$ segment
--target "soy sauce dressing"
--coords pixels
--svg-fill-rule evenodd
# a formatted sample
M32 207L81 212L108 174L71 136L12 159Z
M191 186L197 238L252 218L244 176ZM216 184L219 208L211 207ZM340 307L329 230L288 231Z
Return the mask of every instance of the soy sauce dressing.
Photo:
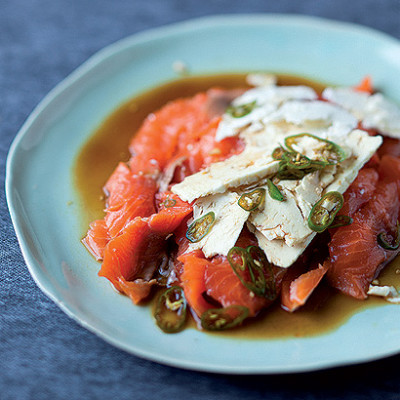
M229 89L240 87L247 87L244 74L226 74L218 75L187 77L159 86L131 99L119 107L105 119L87 142L82 148L75 161L73 174L75 186L81 198L82 210L82 236L86 233L89 222L103 217L104 199L102 188L119 161L128 161L129 157L128 145L132 137L146 117L170 101L180 97L188 97L212 87L219 87ZM313 336L329 332L341 325L358 311L370 307L382 306L388 304L381 298L370 298L364 301L360 301L341 294L331 288L321 285L313 294L305 306L294 313L287 313L277 304L263 311L261 315L246 322L242 327L229 331L211 334L240 338L252 338L256 339ZM385 285L393 285L400 289L400 257L386 267L379 278L379 283ZM288 75L277 75L279 85L306 85L321 93L325 85L300 77ZM195 322L191 321L188 326L195 327Z

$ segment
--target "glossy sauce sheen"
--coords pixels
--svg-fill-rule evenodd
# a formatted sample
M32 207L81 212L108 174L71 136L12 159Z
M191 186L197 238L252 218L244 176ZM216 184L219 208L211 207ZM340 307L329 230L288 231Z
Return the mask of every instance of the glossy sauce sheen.
M119 161L129 161L128 145L133 135L139 128L146 116L160 108L169 101L181 97L191 96L212 87L230 88L245 87L245 74L226 74L183 78L154 88L124 103L105 119L87 142L82 148L75 161L73 174L75 185L80 196L82 205L82 236L86 233L87 227L92 220L103 217L104 201L103 186ZM360 301L340 294L322 285L312 296L303 308L291 314L286 312L276 305L264 311L260 316L245 323L243 327L222 334L230 337L255 339L311 336L326 333L340 326L356 312L367 307L385 306L386 302L378 298L371 298L365 301ZM386 267L379 278L380 284L394 285L400 289L400 260L399 258ZM302 84L313 87L319 94L324 89L324 85L297 76L278 75L278 83L282 85L297 85ZM216 335L222 335L220 331Z

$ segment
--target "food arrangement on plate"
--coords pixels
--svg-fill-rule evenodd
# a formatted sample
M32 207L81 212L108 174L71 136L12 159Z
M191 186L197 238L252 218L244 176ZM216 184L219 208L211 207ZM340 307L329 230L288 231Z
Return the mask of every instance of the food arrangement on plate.
M165 288L159 297L154 315L157 323L165 332L178 332L184 327L188 308L203 330L221 330L234 328L277 301L290 313L304 305L321 280L347 295L360 299L373 295L385 297L389 302L400 303L399 293L393 286L380 286L376 279L383 267L400 252L399 212L400 170L400 108L380 93L375 93L369 76L356 87L327 87L320 95L309 86L278 86L274 75L250 74L247 79L251 89L226 90L214 88L191 97L174 100L148 116L130 142L130 161L119 164L104 186L107 198L104 218L93 222L83 242L95 257L102 262L99 275L107 277L118 291L128 295L136 305L153 294L153 287Z

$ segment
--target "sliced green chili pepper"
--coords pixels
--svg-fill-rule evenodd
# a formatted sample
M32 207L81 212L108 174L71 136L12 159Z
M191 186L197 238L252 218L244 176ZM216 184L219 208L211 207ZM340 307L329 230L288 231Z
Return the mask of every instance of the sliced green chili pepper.
M232 105L227 108L226 113L235 118L240 118L244 116L249 114L256 106L256 101L252 102L235 106Z
M285 161L281 161L279 167L276 177L281 180L299 180L303 178L306 174L306 171L301 169L290 169Z
M252 268L261 268L263 275L264 287L263 294L266 298L270 300L274 300L277 296L275 276L273 271L272 264L268 261L264 252L260 247L256 246L250 246L246 248L246 250L249 256L250 264Z
M283 154L283 160L286 161L287 167L290 169L305 169L310 167L312 162L309 158L305 156L300 153L287 152Z
M240 197L238 201L238 205L243 209L250 212L261 206L263 204L265 197L265 189L261 188L257 188L250 192L245 193Z
M278 146L280 147L275 148L272 153L272 158L276 160L283 160L284 153L288 152L282 146Z
M193 221L189 226L186 235L187 239L193 243L199 242L200 240L208 234L211 228L215 221L215 213L212 211Z
M340 216L335 216L335 217L333 221L329 227L328 227L329 229L341 227L349 225L353 223L353 219L350 217L346 215L338 215Z
M186 319L186 313L187 305L183 290L180 286L173 286L165 291L159 298L154 315L157 324L165 333L175 333L180 331L184 326Z
M174 206L175 206L176 202L176 200L174 199L170 199L172 198L168 197L164 200L163 204L165 208L170 208Z
M334 191L325 194L313 207L308 218L308 225L313 231L318 232L322 232L330 226L334 219L338 211L342 208L343 204L343 197L341 193Z
M387 250L396 250L399 248L400 244L400 224L398 220L396 226L397 229L393 244L389 241L387 233L385 232L380 233L377 237L378 243L381 247Z
M270 197L273 199L281 202L285 200L284 196L282 194L276 185L269 179L267 179L267 185Z
M262 268L256 265L252 265L250 262L250 258L248 252L244 249L240 247L233 247L228 253L227 257L228 261L232 268L235 273L241 282L245 287L256 295L263 296L265 292L265 277Z
M345 151L341 147L335 143L308 133L302 133L290 136L285 138L285 144L288 149L295 152L296 150L292 147L300 141L298 140L305 137L309 137L314 139L323 144L324 144L323 151L324 149L324 153L322 161L326 162L329 165L333 165L344 160L347 156Z
M238 305L232 305L225 308L214 309L210 309L204 312L201 317L201 325L203 329L213 331L224 330L236 327L243 322L245 318L249 315L249 309L246 307Z

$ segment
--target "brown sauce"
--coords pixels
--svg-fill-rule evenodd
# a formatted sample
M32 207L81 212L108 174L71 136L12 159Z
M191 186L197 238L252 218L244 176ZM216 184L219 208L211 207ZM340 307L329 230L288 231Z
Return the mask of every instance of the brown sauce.
M75 161L73 173L74 183L80 197L82 208L81 216L83 237L91 220L103 217L104 201L103 186L119 161L125 161L129 159L128 145L131 138L138 129L146 116L165 105L168 101L181 97L191 96L212 87L230 88L245 87L245 74L225 74L208 76L188 77L164 84L133 98L120 106L102 122L82 148ZM290 315L277 305L269 308L256 318L248 321L241 328L223 333L230 337L251 339L315 336L329 332L343 324L355 313L368 307L385 306L385 301L378 298L371 298L365 301L360 301L340 294L329 288L321 286L312 296L303 308ZM400 257L386 267L379 278L380 284L393 285L400 289ZM323 90L324 85L301 77L285 75L278 75L278 83L282 85L295 85L304 84L312 87L319 93ZM190 325L195 326L193 320ZM221 335L221 331L215 334Z

